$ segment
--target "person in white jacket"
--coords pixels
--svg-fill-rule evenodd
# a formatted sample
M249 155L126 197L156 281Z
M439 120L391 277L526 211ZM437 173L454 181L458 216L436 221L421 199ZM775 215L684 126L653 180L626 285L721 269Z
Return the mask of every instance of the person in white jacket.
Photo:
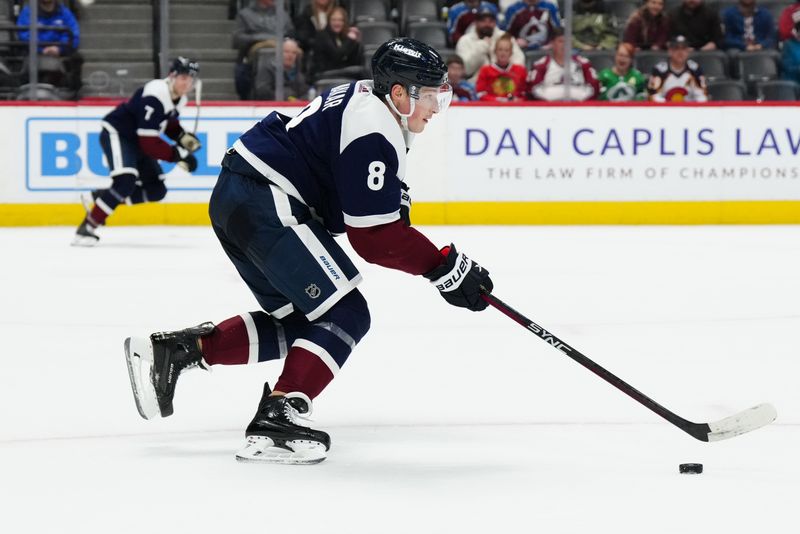
M496 16L490 9L482 9L478 14L475 22L471 27L458 41L456 45L456 54L463 58L466 76L473 84L481 67L496 61L494 53L496 42L505 32L497 27ZM512 52L511 63L525 66L525 55L515 41Z

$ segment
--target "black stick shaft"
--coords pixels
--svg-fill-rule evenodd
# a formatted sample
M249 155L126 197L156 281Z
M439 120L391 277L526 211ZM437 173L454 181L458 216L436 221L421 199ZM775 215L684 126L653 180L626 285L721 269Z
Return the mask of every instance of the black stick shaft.
M707 424L699 424L691 422L679 416L658 403L629 384L564 342L552 333L526 317L490 293L485 293L481 296L486 302L524 327L538 336L542 340L551 345L636 401L687 433L700 440L707 441L709 429Z

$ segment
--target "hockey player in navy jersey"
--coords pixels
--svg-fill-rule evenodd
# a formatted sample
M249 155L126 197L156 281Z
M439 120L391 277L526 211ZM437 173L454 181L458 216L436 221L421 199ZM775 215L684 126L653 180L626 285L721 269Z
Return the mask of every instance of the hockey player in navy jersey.
M256 414L246 430L246 444L237 454L237 460L283 463L315 463L323 460L331 444L327 433L304 426L302 418L311 413L312 402L334 378L371 325L367 303L357 287L362 277L333 237L345 233L356 252L368 262L426 277L450 304L476 311L487 308L480 291L493 289L488 272L451 245L441 251L409 223L409 199L405 185L406 153L412 136L423 131L429 120L446 109L452 96L445 63L434 49L414 39L398 38L381 45L372 59L373 79L337 86L314 99L293 119L274 111L244 134L228 149L209 207L212 226L222 246L263 310L234 316L216 325L205 323L193 328L125 340L125 351L138 411L145 419L172 414L175 385L180 373L188 368L255 363L284 358L283 370L273 390L266 384Z
M198 73L198 63L180 56L172 64L167 78L152 80L136 91L132 97L118 106L103 118L100 143L109 166L112 183L109 188L91 191L91 200L85 199L87 214L77 230L72 245L93 246L99 241L96 231L122 202L133 204L160 201L165 197L167 190L163 180L163 171L158 161L177 162L190 173L197 169L197 160L192 154L202 147L195 134L184 131L177 118L187 101L186 95L192 88ZM169 143L161 138L162 133L176 143Z

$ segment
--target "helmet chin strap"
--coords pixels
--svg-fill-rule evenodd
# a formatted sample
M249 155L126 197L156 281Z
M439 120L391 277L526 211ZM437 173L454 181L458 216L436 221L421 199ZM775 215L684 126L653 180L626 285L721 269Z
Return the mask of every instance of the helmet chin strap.
M394 104L391 98L390 94L385 95L385 99L393 112L399 116L402 129L406 132L408 132L408 118L413 114L415 107L415 99L410 97L410 110L408 114L404 114L400 112Z

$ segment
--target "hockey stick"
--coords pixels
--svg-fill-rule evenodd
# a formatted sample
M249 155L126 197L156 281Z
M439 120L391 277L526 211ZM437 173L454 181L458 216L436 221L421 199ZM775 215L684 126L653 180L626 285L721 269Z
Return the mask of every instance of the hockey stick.
M196 113L193 130L193 134L197 133L198 126L201 108L202 81L201 79L198 79L195 84L195 101Z
M561 340L553 334L521 314L490 293L484 292L481 296L486 302L565 354L644 406L695 438L707 442L728 439L763 427L776 419L777 413L772 405L765 403L712 423L694 423L679 416L656 402Z

